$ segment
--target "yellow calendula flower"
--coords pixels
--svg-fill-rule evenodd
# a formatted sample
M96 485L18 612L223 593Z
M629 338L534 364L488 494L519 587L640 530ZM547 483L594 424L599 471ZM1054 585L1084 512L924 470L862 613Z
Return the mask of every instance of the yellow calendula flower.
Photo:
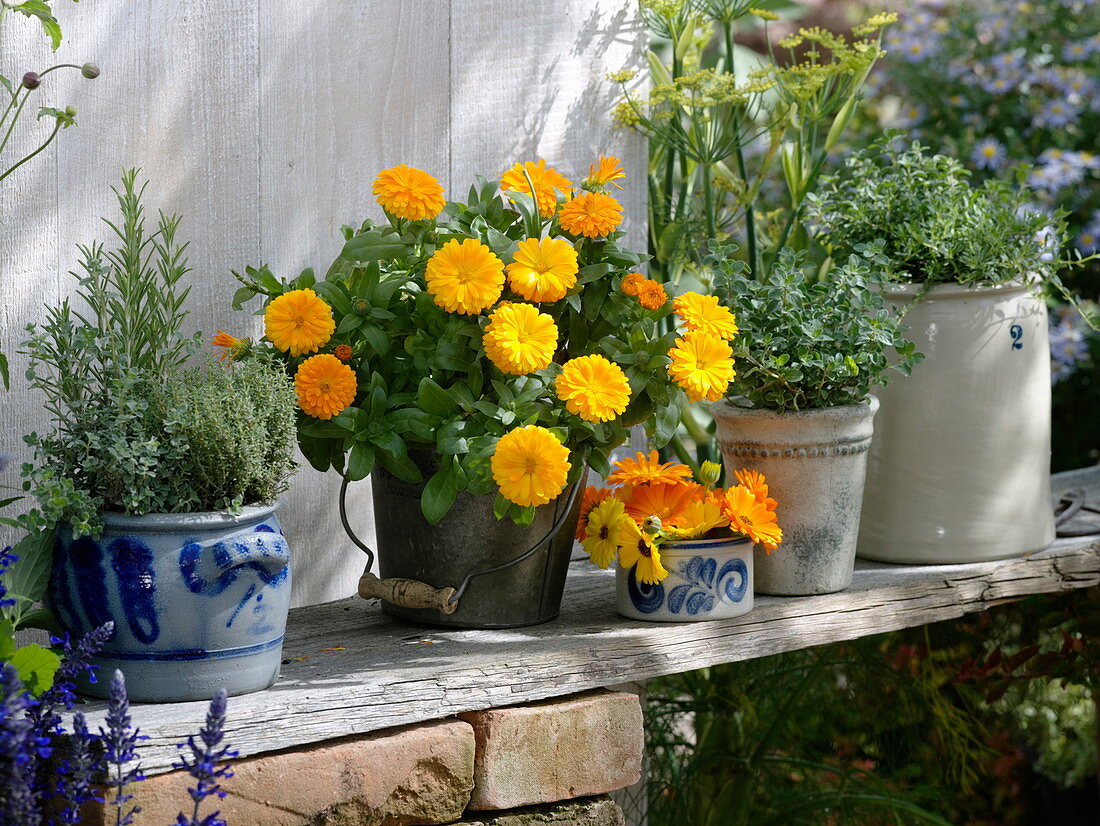
M590 422L610 421L625 411L630 401L631 391L626 375L618 365L599 355L589 355L571 359L563 365L562 371L555 380L555 389L559 399L565 402L567 410Z
M523 375L544 369L552 362L558 341L558 330L552 318L531 305L522 303L513 303L501 306L491 314L483 338L483 345L489 359L503 372L515 375Z
M568 450L548 429L534 425L514 429L499 439L491 461L492 474L501 494L510 501L522 506L537 506L546 504L559 496L566 486L568 473L571 467Z
M664 306L668 299L667 294L662 285L655 281L647 279L639 286L637 296L639 303L648 310L657 310Z
M673 485L690 484L692 475L691 469L687 465L670 462L661 464L657 450L651 450L648 456L639 451L634 458L627 458L613 463L615 470L606 478L610 484L630 486L643 485Z
M518 243L513 262L507 265L509 287L529 302L553 302L562 299L576 283L579 266L577 253L573 245L563 239L547 238L543 239L531 238Z
M598 488L594 486L587 486L582 496L582 500L577 528L574 536L579 543L586 537L586 527L589 514L596 505L612 496L613 492L610 488Z
M551 218L557 209L558 192L564 195L573 188L573 184L554 168L546 166L545 160L540 159L536 162L517 163L501 176L499 187L502 192L518 192L528 195L532 195L532 184L540 215L545 218Z
M695 292L687 292L673 300L673 309L690 331L701 331L715 335L725 340L732 340L738 332L735 316L729 309L719 304L718 297L711 295L705 295Z
M757 500L752 491L743 486L739 485L726 490L722 504L724 514L728 519L732 530L748 537L755 543L761 544L769 554L782 542L782 531L777 523L776 513Z
M589 176L582 181L582 189L597 192L603 192L609 185L621 190L623 187L614 181L627 178L618 158L607 156L601 156L598 164L590 165Z
M445 205L444 190L436 178L426 172L407 165L402 164L382 171L373 182L372 191L377 201L388 213L407 220L424 220L436 218L442 211Z
M212 345L224 349L217 355L220 361L239 361L248 355L251 349L252 343L250 339L241 339L219 330L211 341Z
M679 524L664 531L670 539L682 540L703 538L711 530L728 526L729 522L723 511L721 501L713 491L707 491L705 495L689 501L684 507L680 515Z
M620 562L624 568L636 567L635 572L636 579L643 584L656 584L668 576L668 572L662 565L659 549L651 536L642 530L633 519L620 520L617 538Z
M433 296L436 304L451 312L470 315L479 313L491 306L500 298L505 280L503 263L483 242L468 237L460 242L455 239L449 240L429 258L426 270L427 291Z
M671 361L668 371L673 380L685 391L692 402L703 400L716 401L722 398L735 375L731 347L727 342L715 335L703 332L689 332L682 338L676 339L676 346L669 351Z
M607 236L619 226L623 219L623 208L614 197L598 193L587 192L578 196L563 206L559 218L562 229L576 236L584 236L592 238L602 238Z
M591 509L585 523L585 535L581 542L592 563L603 569L607 568L614 559L618 549L619 522L626 518L623 503L615 498L607 498Z
M354 371L332 354L320 354L305 360L299 367L295 376L295 386L299 407L309 415L322 420L331 419L353 403L357 390L357 381Z
M336 329L331 307L309 288L284 293L271 301L265 309L265 335L278 349L295 357L314 352L327 343Z

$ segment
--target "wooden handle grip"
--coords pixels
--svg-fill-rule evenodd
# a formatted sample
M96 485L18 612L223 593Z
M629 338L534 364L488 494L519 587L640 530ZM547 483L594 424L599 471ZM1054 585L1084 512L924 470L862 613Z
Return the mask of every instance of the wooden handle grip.
M358 587L359 596L365 599L381 599L396 606L413 609L433 609L447 615L451 614L458 608L458 602L450 602L456 591L451 587L437 589L417 580L402 578L380 579L368 571L361 576Z

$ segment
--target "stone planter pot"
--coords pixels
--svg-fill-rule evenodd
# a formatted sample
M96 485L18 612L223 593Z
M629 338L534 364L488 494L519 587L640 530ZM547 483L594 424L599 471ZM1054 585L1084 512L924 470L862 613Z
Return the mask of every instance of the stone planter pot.
M383 610L396 617L434 626L489 629L519 627L547 622L558 615L580 510L582 496L575 496L568 513L563 513L573 488L569 485L556 500L537 508L531 525L518 527L509 518L497 519L493 513L496 494L474 495L460 491L453 507L437 524L430 524L422 514L420 500L424 483L408 483L379 468L371 475L380 577L414 580L436 588L459 587L468 575L505 565L537 544L537 551L521 562L471 579L454 612L446 615L436 610L402 607L383 600ZM435 458L412 454L428 479ZM549 534L558 522L558 531Z
M728 480L735 470L745 468L764 473L772 496L778 500L777 515L785 538L777 551L769 556L759 547L755 553L756 592L780 595L824 594L842 590L850 584L853 572L868 452L878 400L874 397L861 404L786 413L744 407L730 399L711 405Z
M646 585L637 581L634 568L626 569L619 567L616 573L616 606L619 614L632 619L666 622L685 622L732 618L748 613L753 608L753 547L749 540L739 537L713 538L664 544L661 549L661 561L669 573L668 577L655 585Z
M276 505L247 507L239 513L158 514L138 516L105 513L102 537L73 539L67 528L59 531L48 600L62 625L76 638L109 620L114 622L115 633L93 662L99 667L99 682L82 686L83 692L105 697L114 669L124 672L130 700L142 702L173 702L209 699L219 687L233 695L268 688L278 677L291 588L289 549L275 515Z
M1022 283L969 288L954 284L937 286L914 304L918 286L907 285L883 291L890 306L908 306L908 337L926 357L907 378L894 377L887 387L875 390L881 401L869 463L859 543L859 556L886 562L939 564L972 562L1015 557L1047 547L1055 537L1049 485L1051 409L1050 364L1047 311L1043 300Z

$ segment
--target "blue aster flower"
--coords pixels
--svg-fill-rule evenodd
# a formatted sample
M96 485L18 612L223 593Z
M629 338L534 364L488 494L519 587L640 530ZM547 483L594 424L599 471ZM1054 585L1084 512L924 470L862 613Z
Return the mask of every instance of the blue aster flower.
M924 121L927 115L927 110L922 104L905 104L899 110L896 116L896 125L905 128L910 128L918 125Z
M970 155L970 162L979 169L994 170L1000 169L1004 165L1006 157L1005 147L993 137L986 137L976 143Z
M1095 223L1091 223L1082 228L1075 240L1074 244L1083 256L1088 256L1100 251L1100 224Z
M1067 126L1076 121L1080 114L1080 110L1068 101L1060 99L1050 101L1040 109L1033 118L1032 124L1037 128L1057 129Z
M1077 313L1061 314L1060 320L1050 325L1049 336L1051 351L1051 381L1052 385L1063 381L1075 373L1089 358L1089 349L1087 332Z
M1071 41L1064 44L1062 51L1062 59L1068 62L1077 62L1087 60L1091 54L1091 50L1089 40L1083 39L1084 40Z

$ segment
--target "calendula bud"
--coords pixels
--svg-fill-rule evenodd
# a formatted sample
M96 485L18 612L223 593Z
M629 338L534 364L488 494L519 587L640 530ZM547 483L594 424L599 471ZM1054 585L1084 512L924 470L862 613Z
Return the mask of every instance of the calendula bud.
M29 71L24 74L22 81L22 85L29 90L37 88L40 84L40 76L35 72Z
M722 467L719 463L707 460L703 462L700 467L698 476L701 483L709 487L713 487L718 481L721 475Z
M93 63L85 63L81 68L81 72L82 76L88 79L94 79L98 77L100 73L99 67Z
M353 302L353 310L357 315L364 316L368 315L372 308L370 302L365 299L358 299Z
M334 349L334 354L342 363L349 363L353 356L353 348L346 344L340 344Z
M653 536L662 530L663 526L662 520L657 515L650 515L645 518L642 527L645 532Z

